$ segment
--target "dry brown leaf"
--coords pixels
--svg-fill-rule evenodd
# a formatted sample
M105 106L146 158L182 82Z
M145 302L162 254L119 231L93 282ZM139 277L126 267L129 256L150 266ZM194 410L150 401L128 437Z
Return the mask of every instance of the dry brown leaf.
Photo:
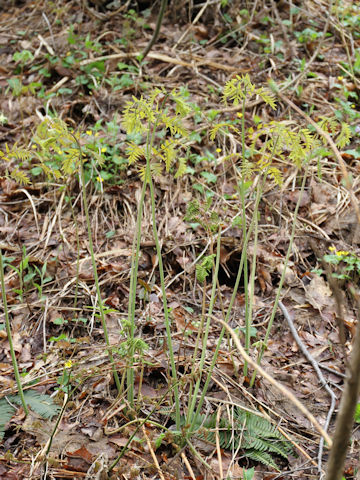
M331 289L323 277L316 275L311 280L309 284L306 288L306 298L309 303L315 308L320 310L329 305L329 301L332 295Z

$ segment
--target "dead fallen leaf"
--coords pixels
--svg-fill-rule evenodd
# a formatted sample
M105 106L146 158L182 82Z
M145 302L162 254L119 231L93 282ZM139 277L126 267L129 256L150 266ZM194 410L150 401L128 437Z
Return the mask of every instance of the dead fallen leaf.
M332 294L331 290L329 286L322 276L315 275L311 280L309 284L306 288L306 298L309 303L315 308L320 310L329 305L329 301Z

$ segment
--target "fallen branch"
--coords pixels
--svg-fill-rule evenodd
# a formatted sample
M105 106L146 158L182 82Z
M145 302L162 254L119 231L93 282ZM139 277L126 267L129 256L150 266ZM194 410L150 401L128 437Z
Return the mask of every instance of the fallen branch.
M337 398L335 394L328 384L323 375L320 369L319 364L309 352L300 338L293 322L284 304L280 300L278 304L287 322L291 332L294 338L302 353L313 367L321 383L330 396L331 400L330 408L329 408L324 427L324 430L327 431L330 423L331 418L335 409L336 402ZM322 437L320 440L318 455L318 470L321 475L322 472L322 464L323 446L324 442Z

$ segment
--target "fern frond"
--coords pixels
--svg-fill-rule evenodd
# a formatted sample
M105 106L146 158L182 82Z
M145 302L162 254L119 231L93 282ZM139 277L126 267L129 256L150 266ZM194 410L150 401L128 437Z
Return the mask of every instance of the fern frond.
M18 169L15 169L11 171L11 178L12 178L18 183L21 185L28 185L30 182L29 178L26 175L22 170Z
M41 394L35 390L26 390L24 394L26 404L36 413L42 417L48 419L52 418L54 416L59 414L60 410L60 406L56 405L53 400L50 396L45 394ZM21 405L21 398L17 395L11 398L11 402Z
M8 162L10 161L10 158L7 157L5 153L1 150L0 151L0 159L4 160Z
M271 454L276 454L287 458L292 451L291 446L274 425L264 418L236 407L231 422L225 418L221 418L217 430L216 428L216 414L211 415L206 418L202 415L198 415L194 426L197 436L211 443L215 443L215 436L217 431L221 448L228 449L236 449L240 447L244 452L244 456L262 463L278 470L278 468ZM199 281L204 280L208 272L209 262L204 260L196 268L197 277Z
M164 87L155 87L149 94L148 101L148 105L149 105L153 106L156 102L156 97L158 97L161 93L162 95L166 94L166 91Z
M54 416L59 414L60 410L60 406L56 405L51 397L45 394L41 394L35 390L28 390L24 392L25 403L36 413L46 419L50 419ZM0 398L0 439L4 437L5 427L15 413L15 408L10 404L22 405L22 401L19 395L9 395L8 398L9 402L4 398Z
M79 151L77 148L69 148L66 152L62 159L62 169L65 174L69 175L74 172L79 163L80 156Z
M4 435L5 431L5 427L15 413L15 409L7 402L5 398L1 398L0 401L0 439L2 439Z
M202 284L205 280L208 274L207 270L201 265L196 265L196 278L198 282Z
M175 104L175 111L176 115L178 115L182 117L184 117L188 114L189 114L192 109L193 108L189 105L181 94L181 93L174 90L171 93L171 98L174 100Z
M176 179L182 176L186 173L187 167L187 162L186 158L182 157L178 159L178 167L174 177Z
M91 154L94 158L98 166L102 167L104 165L105 161L105 160L104 156L97 152L93 151L92 150Z
M139 157L145 156L145 152L143 148L137 145L133 142L129 142L131 143L127 143L126 153L128 157L129 164L135 163L141 158Z
M140 178L142 182L145 182L146 172L146 166L140 166L138 170L138 173Z
M247 450L245 453L245 457L246 457L259 462L267 466L269 466L276 470L276 471L280 471L279 467L278 466L273 459L271 455L265 452L261 452L257 450Z
M200 216L200 205L199 201L195 199L195 200L190 201L190 202L187 207L185 218L185 220L191 222L198 221L198 217Z
M176 157L176 153L177 153L174 147L174 142L170 142L169 140L166 140L165 143L161 144L161 150L163 154L165 161L165 167L167 172L169 172L170 168L174 161Z
M336 139L336 145L340 148L342 148L349 144L352 136L350 128L348 124L342 121L341 126L341 130L337 138Z
M228 124L226 123L218 123L220 124L216 124L210 131L210 140L213 142L219 130L220 129L224 127L228 127Z
M274 94L269 90L265 89L262 87L255 91L255 93L261 97L265 103L269 105L273 110L276 110L276 103Z
M51 168L49 167L44 163L40 160L40 162L39 167L40 165L42 169L47 178L51 178L60 179L62 175L59 169L55 168Z
M241 167L241 172L242 176L246 179L249 179L254 171L255 169L254 164L246 158L242 160Z
M167 115L163 113L161 116L161 122L166 126L164 127L168 128L173 136L177 134L183 137L187 137L188 133L187 129L182 125L182 119L179 117L170 117Z
M276 167L270 167L267 172L267 173L274 181L278 186L282 185L283 179L283 177L281 171Z
M32 155L31 151L25 149L19 148L15 144L9 153L9 155L13 158L17 160L24 161L30 158Z
M291 454L292 453L291 448L289 448L287 444L283 441L270 441L272 442L267 441L266 443L268 451L276 454L281 456L286 459L288 458L289 454Z
M137 110L135 106L133 101L127 101L123 111L123 115L122 122L124 126L125 131L129 134L134 133L144 133L145 129L141 121L140 117L137 113Z
M158 176L160 176L162 171L162 167L160 163L156 162L152 162L150 165L150 167L151 175Z
M235 106L237 105L247 97L245 96L251 97L255 90L255 86L251 83L250 78L248 74L242 76L236 75L234 78L227 82L224 88L223 97L224 101L231 100Z

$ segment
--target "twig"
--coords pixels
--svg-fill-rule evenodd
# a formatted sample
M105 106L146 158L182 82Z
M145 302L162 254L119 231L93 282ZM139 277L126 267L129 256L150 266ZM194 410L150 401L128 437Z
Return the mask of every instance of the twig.
M322 373L320 369L319 364L309 352L302 341L299 336L292 320L284 304L280 300L278 304L287 322L291 332L296 342L300 349L303 354L313 367L321 383L330 396L331 398L331 402L325 422L324 429L326 431L328 430L329 424L335 408L337 398L335 394L329 386ZM322 458L323 452L324 440L322 437L320 440L318 455L318 470L320 475L322 476Z
M152 458L154 462L155 467L161 480L165 480L165 478L162 472L156 456L151 444L151 443L146 433L146 430L144 425L142 425L142 430L148 447Z
M193 69L197 67L202 65L212 67L210 68L218 69L230 72L240 72L249 71L249 69L244 70L237 67L232 66L219 63L205 58L200 56L193 56L194 62L190 63L180 59L164 54L160 53L150 52L147 57L167 63L184 66ZM139 51L135 51L137 52L125 53L125 52L101 56L100 57L82 60L79 64L81 66L90 64L99 61L117 59L135 58L141 56L142 53Z
M360 328L358 319L358 323L352 349L351 356L349 361L347 378L343 394L341 399L338 413L335 425L335 431L333 436L334 440L330 453L326 471L326 480L339 480L342 476L342 472L351 435L352 426L353 426L355 410L360 392L360 377L359 373L360 361ZM360 307L360 298L357 293L352 292L356 299L358 314Z
M167 0L161 0L160 10L159 11L155 28L153 35L145 49L141 55L142 57L142 62L148 54L155 43L158 37L162 23L164 14L167 4Z
M211 318L220 323L224 327L226 328L232 337L237 348L242 357L265 379L281 392L285 396L305 415L318 431L323 438L324 438L330 448L332 445L332 441L329 435L322 427L316 419L302 403L285 387L278 382L272 377L246 353L240 342L239 337L231 327L221 319L218 318L211 314Z
M219 465L219 470L220 478L222 479L224 478L223 469L222 459L220 442L219 433L219 429L221 413L222 408L220 404L216 416L216 438L215 436L216 444L216 448Z
M204 12L209 5L210 4L210 0L207 0L203 5L201 9L191 24L185 31L181 36L179 39L172 48L172 51L175 51L178 46L186 36L194 25L198 22Z
M181 452L181 457L187 469L192 480L196 480L196 478L192 468L184 452Z

